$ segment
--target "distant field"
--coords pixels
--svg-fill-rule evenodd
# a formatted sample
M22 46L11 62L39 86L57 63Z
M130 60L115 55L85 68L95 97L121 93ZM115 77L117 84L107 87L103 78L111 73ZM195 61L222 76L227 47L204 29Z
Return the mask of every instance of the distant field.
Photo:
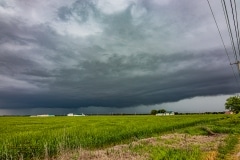
M176 133L194 135L200 135L215 134L219 133L228 135L229 141L233 140L238 142L238 136L240 132L240 119L238 115L231 116L223 115L181 115L177 116L165 116L161 117L155 116L97 116L75 117L0 117L0 159L41 159L55 157L66 151L82 148L86 150L92 150L101 149L138 140L144 138L158 136L161 134ZM218 148L224 155L233 150L231 146L227 148L226 145ZM151 156L159 153L168 152L171 150L162 149L162 151L154 150L154 154L149 152ZM189 157L188 152L186 152L186 156ZM199 157L198 150L195 150ZM226 142L227 144L231 142Z

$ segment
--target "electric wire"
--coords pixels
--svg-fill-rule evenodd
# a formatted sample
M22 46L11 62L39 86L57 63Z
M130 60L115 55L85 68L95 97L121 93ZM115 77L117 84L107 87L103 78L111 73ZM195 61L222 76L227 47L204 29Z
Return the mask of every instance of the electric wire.
M240 55L240 46L239 31L238 23L237 12L236 5L236 1L234 0L234 5L235 17L234 14L232 4L232 0L230 0L231 6L233 17L235 30L237 42L238 43L239 57ZM239 65L238 66L239 76L240 74L240 63L238 60L235 64Z
M229 34L231 41L232 48L235 56L235 60L236 62L232 64L237 64L237 66L239 62L238 60L236 51L235 46L234 39L233 41L233 36L231 28L230 21L228 15L228 13L226 5L225 0L221 0L222 5L225 18L229 33ZM238 74L240 78L240 71L238 67ZM233 19L234 21L234 18Z
M235 10L236 17L237 27L237 37L239 44L238 43L240 49L240 39L239 32L238 19L237 14L236 1L234 0Z
M226 1L221 0L222 7L223 9L224 15L228 30L230 39L233 52L234 52L235 58L236 63L235 64L238 62L237 55L234 47L232 35L231 37L232 33L231 35L231 28L228 16L227 8L225 2ZM238 70L238 74L240 78L240 73ZM230 64L233 69L231 62Z
M224 14L225 19L227 26L228 31L230 39L232 49L234 53L236 53L234 51L234 47L231 37L231 32L229 24L227 19L227 15L223 2L223 0L221 0L221 2ZM238 55L234 54L235 58L236 62L237 60L237 56Z
M227 8L226 5L225 0L221 0L223 8L226 21L228 28L229 34L231 41L232 48L235 56L235 60L238 61L237 56L236 49L235 48L235 44L233 38L232 32L229 19L228 14Z
M225 52L228 58L229 63L231 64L231 63L228 51L227 50L222 36L219 28L215 17L211 6L209 0L207 0L208 4L212 14L214 20L219 33L221 40L225 50ZM232 65L230 65L235 79L238 86L240 87L239 82L237 79L237 77L235 73Z
M239 50L238 51L240 57L240 53L239 44L238 33L236 25L236 21L233 7L232 2L232 0L230 0L232 15L232 16L234 24L235 34L237 41L237 47L235 47Z
M237 38L239 43L240 42L240 36L239 35L238 17L237 16L238 14L237 15L236 0L234 0L234 5L235 5L236 22L237 22ZM238 43L239 46L238 47L240 48L240 44ZM240 52L239 52L239 55L240 55ZM239 62L238 63L239 63ZM239 64L238 64L239 65ZM239 66L238 67L239 67Z

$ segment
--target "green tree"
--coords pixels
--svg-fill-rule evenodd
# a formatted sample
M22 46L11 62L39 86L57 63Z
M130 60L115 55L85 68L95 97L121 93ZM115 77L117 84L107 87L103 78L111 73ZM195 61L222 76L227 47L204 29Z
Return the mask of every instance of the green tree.
M158 110L158 113L166 113L166 110L165 109L162 109Z
M156 115L157 114L157 110L151 110L151 115Z
M230 110L236 113L239 113L240 109L240 96L232 96L234 97L230 97L226 100L225 104L225 108Z

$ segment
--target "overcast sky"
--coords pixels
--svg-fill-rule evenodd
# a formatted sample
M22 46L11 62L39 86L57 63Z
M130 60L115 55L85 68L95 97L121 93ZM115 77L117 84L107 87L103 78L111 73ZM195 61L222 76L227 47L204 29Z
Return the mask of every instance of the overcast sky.
M123 0L43 0L39 1L21 0L0 0L0 114L38 114L42 113L63 114L70 112L101 113L121 112L128 113L148 113L153 109L170 109L174 111L185 112L223 111L226 98L240 91L239 90L208 5L206 0ZM225 43L231 59L231 63L235 62L233 57L233 53L230 46L230 42L220 1L210 0L215 15ZM240 4L236 4L239 9Z

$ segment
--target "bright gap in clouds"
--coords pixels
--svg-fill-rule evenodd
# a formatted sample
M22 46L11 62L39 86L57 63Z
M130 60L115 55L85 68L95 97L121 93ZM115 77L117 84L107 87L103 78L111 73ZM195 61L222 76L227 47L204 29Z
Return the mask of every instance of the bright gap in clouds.
M112 107L108 107L94 106L78 108L77 109L73 108L57 108L59 109L53 108L46 108L24 109L18 110L14 109L10 110L6 109L0 109L0 115L29 115L44 114L48 114L65 115L69 113L79 114L83 113L88 115L95 114L110 114L108 115L115 114L148 114L154 109L158 110L160 109L164 109L168 111L172 111L182 113L193 113L216 112L221 112L225 111L225 109L224 105L226 101L226 99L234 95L219 95L217 96L195 97L194 98L181 100L177 102L173 102L160 104L150 105L141 105L133 107L122 108Z

